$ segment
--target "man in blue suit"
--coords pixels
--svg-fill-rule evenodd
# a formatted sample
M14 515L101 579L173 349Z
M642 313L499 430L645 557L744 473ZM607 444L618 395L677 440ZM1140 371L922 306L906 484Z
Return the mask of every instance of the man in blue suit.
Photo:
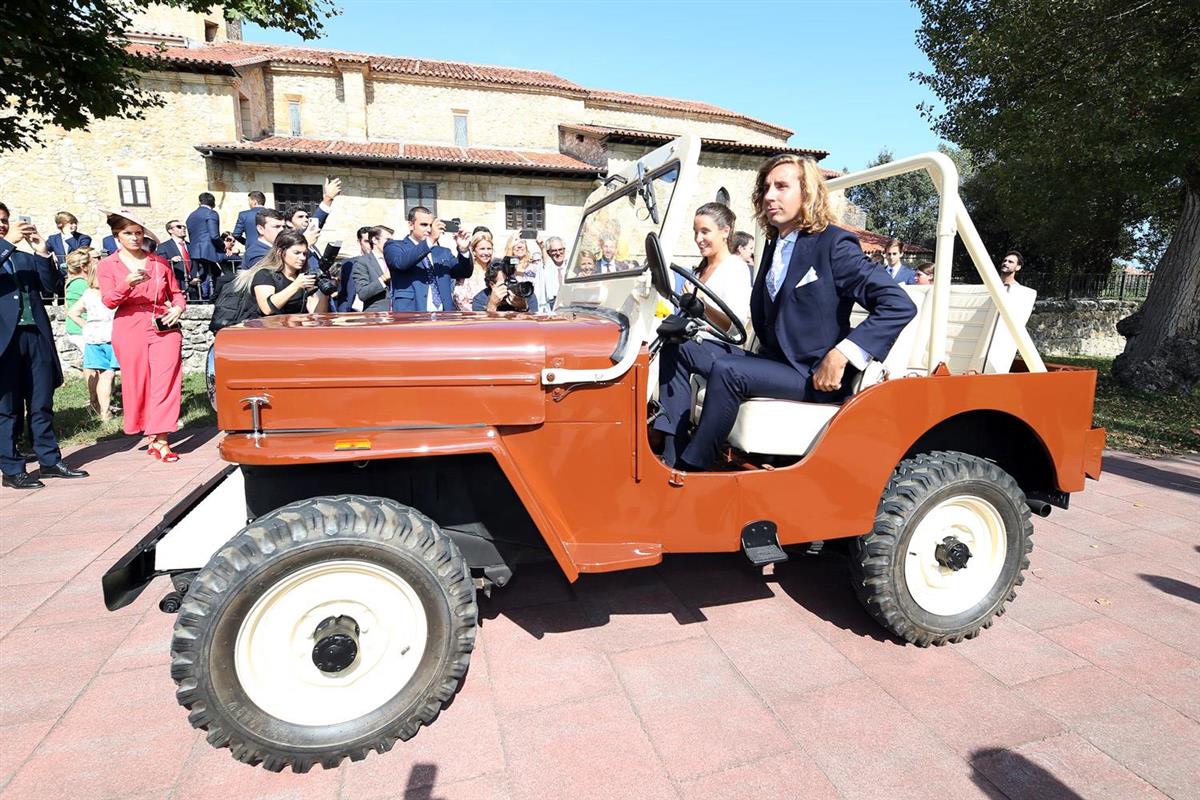
M384 259L391 272L391 308L394 312L455 310L452 292L455 279L467 278L473 273L473 265L468 249L469 233L460 230L455 236L459 252L457 258L449 249L436 245L446 226L425 207L415 205L407 215L411 235L400 240L389 241L384 248Z
M0 468L3 486L18 489L39 489L45 485L26 471L24 457L17 457L17 441L23 427L22 398L28 397L33 446L39 462L41 478L86 478L87 472L69 468L64 464L53 427L53 392L64 380L55 348L51 326L41 298L42 293L52 293L58 277L46 245L32 224L20 223L10 226L8 207L0 201ZM23 240L28 241L37 254L33 255L16 250L17 244Z
M256 215L256 227L257 237L253 244L247 247L243 258L242 269L248 269L254 266L265 257L270 250L278 234L285 229L285 218L283 214L275 209L261 208Z
M46 243L60 269L65 269L66 255L77 249L91 245L91 237L85 234L78 233L78 220L72 213L63 211L55 215L55 222L59 232L48 237Z
M885 259L884 266L889 276L895 283L903 285L915 285L917 281L916 271L911 268L901 264L902 250L902 243L899 239L893 238L889 242L885 250Z
M265 206L266 199L263 192L255 190L248 193L249 209L240 211L231 235L248 248L258 239L256 217L259 209Z
M761 348L756 354L732 347L725 352L690 342L680 347L679 356L692 372L707 377L706 397L700 420L688 443L674 442L681 452L674 465L681 470L704 470L714 463L735 422L742 401L753 396L811 402L840 402L849 387L845 375L848 365L862 371L870 359L883 360L902 329L916 314L915 305L903 291L865 257L854 235L832 224L835 218L829 208L828 191L814 161L785 153L768 160L759 171L753 200L757 218L772 235L751 295L751 317ZM856 302L868 310L868 318L851 331L850 312Z
M215 198L210 192L204 192L199 195L199 207L187 216L186 225L192 257L219 262L218 248L224 249L221 242L219 217L215 209Z

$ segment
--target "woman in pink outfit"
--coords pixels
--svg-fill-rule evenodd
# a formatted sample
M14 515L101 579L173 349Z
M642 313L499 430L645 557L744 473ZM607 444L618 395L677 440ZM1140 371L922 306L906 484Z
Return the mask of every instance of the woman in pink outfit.
M115 310L112 332L112 345L122 369L122 391L125 433L144 433L148 438L148 449L151 456L162 461L175 462L179 457L169 447L167 436L177 428L181 402L181 354L182 336L179 320L186 306L185 296L178 285L172 269L164 259L143 249L144 238L155 238L138 220L123 211L108 213L108 221L118 248L99 263L98 272L102 303Z

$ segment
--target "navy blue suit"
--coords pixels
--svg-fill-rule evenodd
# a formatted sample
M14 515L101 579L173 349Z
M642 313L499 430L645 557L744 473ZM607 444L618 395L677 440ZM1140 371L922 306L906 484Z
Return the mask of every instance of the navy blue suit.
M214 209L201 205L188 216L185 223L188 231L189 249L192 255L197 258L203 258L215 262L219 260L218 245L221 239L220 235L219 216Z
M898 270L893 280L897 285L916 285L916 272L911 268L901 265ZM887 272L887 268L885 264L884 270Z
M257 238L252 245L247 246L244 254L241 269L248 269L252 267L265 257L271 248L271 243L268 243L265 239Z
M157 249L157 253L167 260L174 272L180 287L186 291L189 277L183 261L175 262L174 258L182 258L182 254L174 238L166 238ZM189 259L193 256L191 243L185 243L188 249Z
M455 254L447 248L436 246L431 249L426 240L416 245L409 236L399 240L391 240L384 247L384 259L391 272L391 309L396 312L427 311L430 281L435 281L444 310L454 310L453 293L454 280L470 277L474 269L470 255ZM426 256L432 256L432 268L428 268Z
M916 307L904 291L864 255L855 235L832 224L818 234L799 234L777 294L773 300L765 287L777 242L769 241L751 294L751 317L761 348L756 355L737 349L724 353L713 347L695 353L691 371L708 377L704 407L694 435L679 456L689 465L705 467L714 462L736 419L741 401L754 396L811 402L837 402L844 398L850 381L844 376L841 391L819 392L812 386L812 374L826 354L845 338L877 360L883 360L902 329L916 315ZM868 310L868 318L851 331L850 314L855 302Z
M238 241L244 244L247 248L258 239L256 218L257 214L263 207L253 207L239 212L232 234Z
M72 238L64 240L64 235L60 232L47 237L46 241L48 247L60 266L65 266L66 255L77 249L91 245L91 238L85 234L75 233Z
M62 461L53 427L53 394L64 378L55 348L51 326L41 298L41 294L53 294L59 276L50 258L40 257L17 251L14 244L0 238L0 468L6 476L25 472L24 460L16 458L15 451L17 440L23 427L22 398L27 396L34 449L42 466L52 466ZM29 301L33 325L19 326L22 296Z

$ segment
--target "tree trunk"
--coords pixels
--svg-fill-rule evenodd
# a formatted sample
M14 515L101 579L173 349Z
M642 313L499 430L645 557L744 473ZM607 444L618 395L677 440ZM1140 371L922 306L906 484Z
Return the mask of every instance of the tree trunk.
M1142 308L1119 325L1118 332L1127 338L1125 350L1114 362L1113 375L1117 381L1128 386L1153 391L1168 391L1188 394L1200 381L1200 177L1184 181L1184 199L1182 215L1173 237L1155 273L1149 294Z

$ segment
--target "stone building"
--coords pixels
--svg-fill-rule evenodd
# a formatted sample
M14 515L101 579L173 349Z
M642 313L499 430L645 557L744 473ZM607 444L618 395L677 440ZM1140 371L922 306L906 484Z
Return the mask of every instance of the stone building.
M488 226L503 239L517 229L534 227L573 240L582 207L601 176L684 132L702 137L701 182L695 205L726 195L743 229L754 231L749 200L755 171L765 157L785 151L823 158L825 151L787 146L790 129L705 103L587 88L543 71L245 42L238 24L224 19L218 8L206 15L154 6L133 22L129 35L132 50L149 54L161 45L161 68L145 75L145 86L163 96L165 108L149 110L144 121L99 120L86 132L49 131L44 147L0 155L4 200L15 212L31 214L44 232L53 232L53 214L64 209L78 215L84 233L106 235L98 207L136 207L161 236L166 221L193 211L201 190L214 193L224 229L231 228L251 189L264 191L269 206L319 202L324 176L341 176L344 190L329 221L327 237L352 241L358 225L383 223L402 231L406 207L419 203L433 207L437 216ZM694 256L689 231L674 247L677 257Z

